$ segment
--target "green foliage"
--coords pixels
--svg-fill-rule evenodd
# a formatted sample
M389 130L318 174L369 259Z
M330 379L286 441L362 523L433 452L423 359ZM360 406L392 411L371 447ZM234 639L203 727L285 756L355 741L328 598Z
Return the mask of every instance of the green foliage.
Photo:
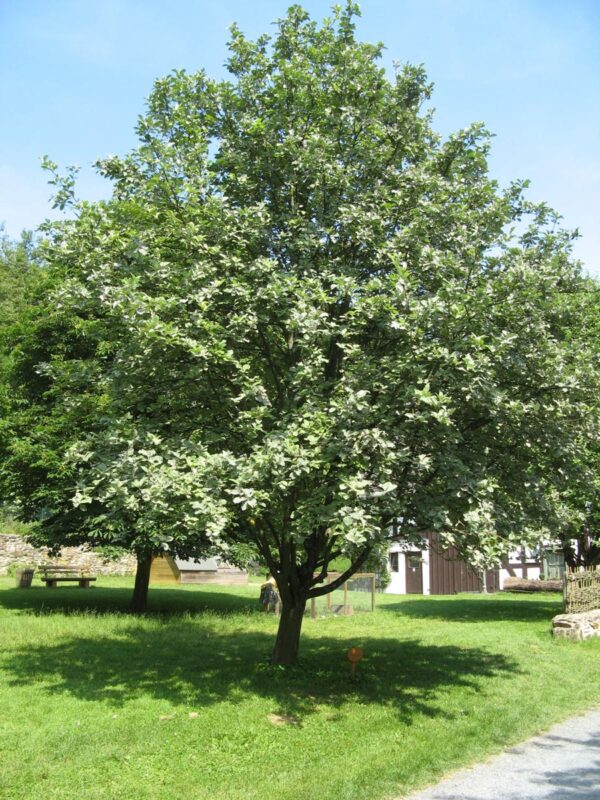
M23 232L20 239L15 242L5 235L0 226L0 330L4 333L6 328L20 319L32 289L37 283L40 277L40 253L32 232Z
M26 312L31 295L42 279L41 264L41 253L32 233L23 232L19 241L11 241L0 224L0 410L4 409L7 403L6 392L6 377L11 361L11 351L9 333L14 325L22 319Z
M19 572L25 569L31 569L35 566L26 562L14 562L8 566L6 571L6 575L14 578L17 574Z
M11 534L21 536L28 536L34 530L34 525L22 521L16 518L16 508L4 507L0 506L0 534Z
M385 541L375 546L368 557L361 566L360 571L368 573L375 573L377 577L377 589L384 589L389 585L391 578L390 578L388 562L388 543ZM329 572L338 572L343 573L351 568L351 562L349 558L341 556L329 562Z
M42 258L41 250L34 236L24 231L19 241L11 241L0 226L0 453L3 457L7 451L3 449L13 435L8 421L9 413L16 399L11 386L9 376L14 365L14 330L27 319L31 298L43 281ZM0 491L0 532L26 535L31 527L15 519L19 508L6 503L8 493ZM0 474L2 471L2 463L0 459Z
M561 296L556 304L556 315L572 317L574 307L579 322L570 326L567 332L570 348L579 351L581 364L587 372L588 391L586 401L588 408L586 424L581 427L572 445L572 456L568 470L548 471L546 490L549 495L553 495L559 512L553 529L552 546L561 546L567 563L572 567L597 565L600 561L600 437L600 387L597 382L600 375L600 350L598 346L600 339L600 288L596 280L587 278L580 292Z
M102 546L94 547L94 552L107 562L116 561L128 554L128 550L127 549L109 545Z

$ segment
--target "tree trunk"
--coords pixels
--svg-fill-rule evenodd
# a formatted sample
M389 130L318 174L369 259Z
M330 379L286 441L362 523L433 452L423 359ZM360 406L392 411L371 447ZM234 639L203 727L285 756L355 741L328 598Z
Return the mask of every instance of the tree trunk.
M302 622L307 599L296 600L292 605L283 602L275 645L270 663L286 666L293 666L297 660Z
M147 605L147 599L152 559L152 555L138 555L134 589L130 605L130 610L135 613L145 613Z

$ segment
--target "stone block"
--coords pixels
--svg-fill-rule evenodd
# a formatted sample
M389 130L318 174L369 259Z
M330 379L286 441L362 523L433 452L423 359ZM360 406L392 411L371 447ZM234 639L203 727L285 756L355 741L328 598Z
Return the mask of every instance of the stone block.
M553 633L554 637L561 638L565 638L577 640L581 640L580 630L576 628L572 627L566 628L553 628Z
M591 610L593 611L556 615L552 621L552 632L555 637L563 638L567 638L579 641L594 637L600 636L600 610Z

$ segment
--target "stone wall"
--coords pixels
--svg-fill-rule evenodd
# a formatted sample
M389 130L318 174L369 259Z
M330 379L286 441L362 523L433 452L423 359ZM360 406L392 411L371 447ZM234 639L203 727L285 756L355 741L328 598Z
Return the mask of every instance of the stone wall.
M30 566L50 563L55 564L65 564L83 569L98 575L131 575L135 573L136 561L133 556L127 555L116 560L109 560L99 554L81 547L65 547L58 558L49 556L45 550L33 548L23 537L12 534L0 534L0 575L6 575L10 566L14 564L23 564Z

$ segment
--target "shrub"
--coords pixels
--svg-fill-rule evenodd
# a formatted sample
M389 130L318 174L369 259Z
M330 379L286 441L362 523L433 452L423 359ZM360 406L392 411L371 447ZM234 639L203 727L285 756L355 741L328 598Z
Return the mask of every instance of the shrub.
M18 571L26 569L35 569L35 565L29 563L21 562L14 562L8 566L6 574L10 577L15 577Z

